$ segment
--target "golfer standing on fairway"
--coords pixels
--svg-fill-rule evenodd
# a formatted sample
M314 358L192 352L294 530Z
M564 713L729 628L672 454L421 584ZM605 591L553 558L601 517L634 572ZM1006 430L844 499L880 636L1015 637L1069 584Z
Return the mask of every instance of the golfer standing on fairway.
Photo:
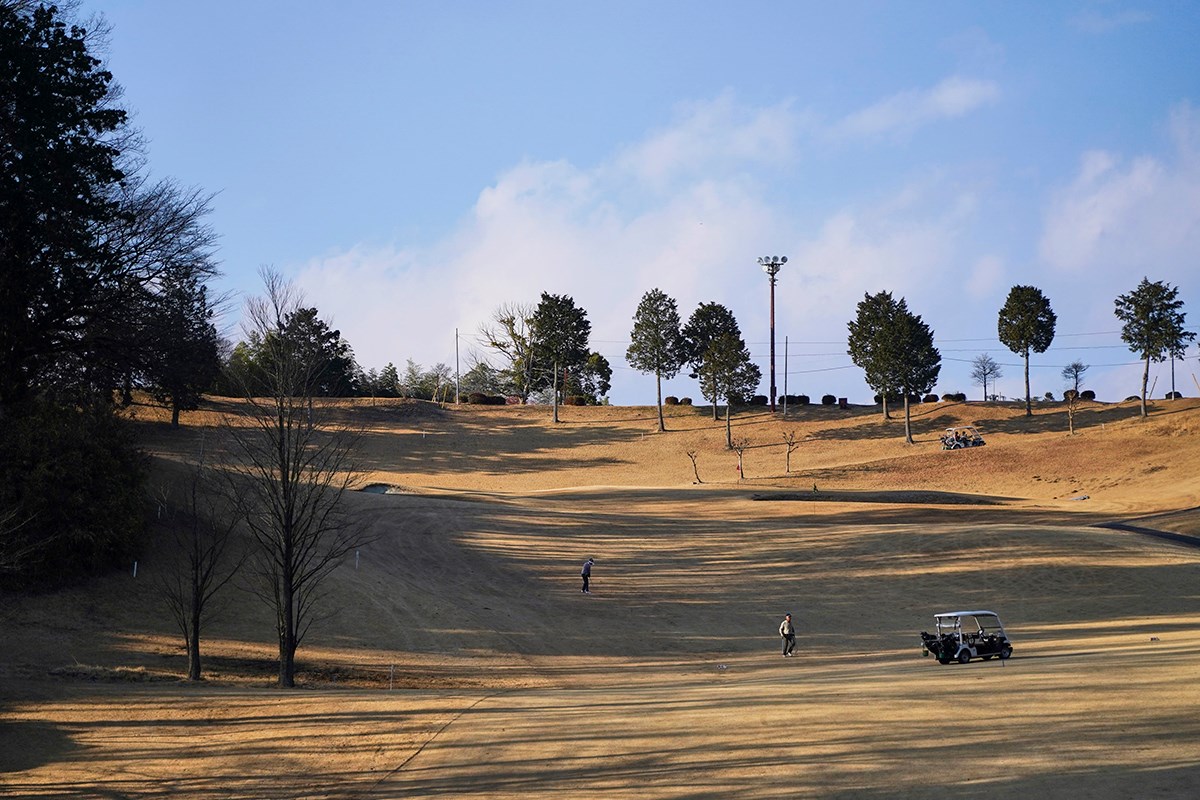
M795 631L791 614L787 613L780 625L779 632L783 641L783 650L782 655L786 657L794 655L793 651L795 644Z
M583 563L581 571L582 585L581 593L590 593L589 584L591 569L594 563L594 559L590 557Z

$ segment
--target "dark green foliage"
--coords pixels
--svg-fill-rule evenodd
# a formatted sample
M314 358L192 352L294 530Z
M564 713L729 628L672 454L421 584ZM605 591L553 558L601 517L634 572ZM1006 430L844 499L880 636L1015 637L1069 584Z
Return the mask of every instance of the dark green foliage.
M530 319L530 326L533 360L537 370L531 385L533 389L551 388L554 411L554 421L557 422L557 406L560 394L563 390L561 378L564 371L570 372L589 361L588 339L590 334L590 325L585 311L577 306L571 297L543 292L539 303Z
M722 399L736 404L749 395L761 382L761 370L752 361L744 342L738 333L720 335L711 342L703 358L698 373L706 395L715 404Z
M179 412L198 408L202 393L211 389L220 371L219 336L212 321L213 310L208 300L206 288L195 275L168 272L163 278L160 291L151 307L147 345L149 352L145 372L151 394L160 402L172 408L172 426L178 426Z
M686 406L692 406L693 402L692 398L686 396L679 399L679 404Z
M655 374L658 403L659 430L665 429L661 408L661 382L664 377L669 379L677 374L687 359L687 346L680 329L680 318L675 300L657 289L653 289L644 295L635 313L630 345L627 350L626 359L631 366L638 371Z
M922 398L922 402L927 403L934 403L939 402L939 397L937 394L931 393L926 395Z
M886 291L866 296L858 305L856 318L848 324L849 333L848 352L855 364L863 369L868 385L877 391L883 401L884 418L888 417L887 398L898 393L904 398L922 394L933 388L940 370L940 354L933 344L933 333L919 316L910 312L903 297L898 302ZM905 439L912 444L908 403L905 403Z
M1169 400L1176 399L1182 399L1182 394L1177 391L1170 391L1165 394L1164 398Z
M505 405L507 401L505 396L499 395L491 395L479 392L472 392L467 397L468 404L487 405Z
M680 402L679 398L675 396L668 396L664 398L664 404L670 406L674 406L679 404Z
M1195 339L1197 333L1184 329L1186 314L1182 311L1183 303L1178 297L1178 289L1161 281L1151 282L1144 277L1140 284L1131 292L1117 298L1115 302L1115 314L1123 324L1122 337L1132 352L1138 353L1144 361L1144 368L1141 392L1141 416L1147 416L1146 400L1150 361L1163 362L1169 357L1182 358L1187 345Z
M17 571L9 577L9 585L47 587L65 585L133 562L140 544L146 508L143 489L146 467L143 455L136 449L130 429L107 405L96 404L80 411L39 400L13 410L0 428L0 507L15 509L19 529L7 535L15 540L3 550L27 553Z
M600 404L607 395L611 387L612 368L606 358L597 352L591 352L585 362L567 373L564 388L565 393L583 396L590 405Z
M1096 396L1094 390L1083 390L1080 394L1081 399L1090 401L1094 401ZM1141 399L1136 396L1128 399Z
M112 248L96 234L119 218L115 189L124 176L113 138L126 121L126 113L109 105L109 87L112 77L88 51L85 31L64 25L55 8L38 7L26 14L8 3L0 4L0 153L0 407L22 398L65 352L78 352L97 292L119 267L110 257Z
M505 376L498 370L492 367L485 361L479 360L466 372L461 377L461 390L468 393L499 394L507 394L508 385L505 381Z
M585 406L589 404L587 397L579 395L567 395L564 399L564 405L573 406Z
M282 371L291 375L301 383L288 389L296 396L323 397L350 397L359 393L358 376L362 374L349 344L319 316L316 307L300 307L287 313L276 328L264 334L252 331L247 340L235 346L224 368L218 387L232 396L261 396L270 394ZM304 366L302 370L283 370L283 364L293 362Z
M1056 317L1047 298L1035 286L1013 286L998 316L998 333L1000 341L1014 353L1024 357L1025 395L1026 415L1032 415L1029 376L1029 362L1030 352L1042 353L1051 345L1055 334Z
M753 395L749 400L749 405L754 406L766 406L768 403L768 398L764 395L759 394L757 395Z
M835 395L830 394L822 395L822 405L833 405L837 403L837 399Z

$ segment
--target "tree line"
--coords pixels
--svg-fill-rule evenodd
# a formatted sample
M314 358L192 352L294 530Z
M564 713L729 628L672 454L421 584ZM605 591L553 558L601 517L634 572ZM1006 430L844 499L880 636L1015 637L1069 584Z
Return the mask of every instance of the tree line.
M129 402L135 389L143 389L178 413L195 407L220 370L219 339L213 320L223 298L211 296L207 284L217 273L214 230L206 223L210 200L202 191L151 177L140 137L119 105L120 89L92 49L96 36L49 5L3 0L0 4L0 188L0 579L57 582L105 569L128 559L136 550L142 529L144 460L115 412L116 403Z

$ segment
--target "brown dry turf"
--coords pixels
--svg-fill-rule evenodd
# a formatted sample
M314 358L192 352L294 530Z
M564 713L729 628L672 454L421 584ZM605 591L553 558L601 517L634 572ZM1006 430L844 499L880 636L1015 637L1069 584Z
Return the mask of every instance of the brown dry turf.
M138 569L59 594L0 597L0 797L91 798L519 798L1018 797L1196 797L1200 786L1200 548L1099 525L1112 522L1200 537L1200 401L1159 402L1145 421L1133 404L1087 406L1069 437L1064 409L945 403L914 408L915 445L904 445L900 418L885 423L875 408L799 408L785 421L761 411L734 416L733 436L748 438L744 480L707 409L670 408L667 433L656 433L653 408L564 408L557 426L546 408L444 408L396 401L339 405L337 412L367 427L360 452L368 481L393 486L393 494L355 494L353 501L377 538L330 580L329 618L314 628L300 652L299 690L275 689L270 613L237 591L204 640L206 682L187 685L182 647L153 585L171 555L151 546ZM1016 645L1013 659L942 667L920 654L918 633L938 610L986 607L1000 612ZM187 416L177 432L157 410L141 406L136 417L160 481L169 481L205 431L211 443L232 403L223 400ZM988 446L948 454L937 447L940 428L967 423L981 426ZM798 658L780 659L775 628L786 610L800 623ZM591 596L578 593L578 566L589 554L597 559ZM790 431L799 442L786 473L783 436Z

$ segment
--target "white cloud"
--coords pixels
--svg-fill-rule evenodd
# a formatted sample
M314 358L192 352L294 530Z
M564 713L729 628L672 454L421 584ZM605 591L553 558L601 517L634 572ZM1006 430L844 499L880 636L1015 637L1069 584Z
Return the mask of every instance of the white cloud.
M1079 13L1069 19L1069 25L1079 31L1089 34L1104 34L1127 26L1145 23L1151 21L1154 17L1149 13L1134 9L1104 13L1093 9Z
M615 158L615 166L637 180L664 189L671 181L686 175L711 174L715 171L738 171L748 164L782 164L793 158L796 135L801 125L801 119L787 102L767 108L747 108L738 104L731 93L726 92L709 102L682 105L674 124L627 148Z
M1200 160L1197 145L1200 140L1200 114L1185 103L1172 110L1168 124L1176 147L1166 157L1143 155L1128 159L1101 150L1084 153L1075 179L1052 196L1046 212L1039 250L1042 260L1058 270L1088 274L1091 281L1104 274L1149 274L1177 282L1195 273L1194 258L1200 247Z
M651 380L625 367L623 358L636 305L643 293L656 286L675 298L685 320L699 302L718 301L732 309L766 375L768 286L755 257L768 253L790 256L777 287L777 348L782 359L782 338L843 341L847 323L864 293L886 290L908 298L910 307L936 327L959 309L963 286L987 273L986 262L971 274L959 274L964 238L977 212L973 197L936 172L884 191L874 200L830 212L801 234L790 206L771 194L769 178L793 158L792 146L765 135L768 118L784 109L740 110L725 95L668 130L659 131L590 169L562 161L517 163L484 189L453 235L418 248L358 247L313 259L298 270L298 283L351 342L364 368L412 359L427 367L439 361L453 366L455 327L460 331L463 364L480 325L504 302L536 303L542 291L573 296L592 322L592 343L614 366L614 402L644 403L653 393ZM794 391L856 396L862 375L851 370L820 374ZM794 348L792 366L799 373L847 364L843 346L819 345L830 356L805 358ZM663 390L698 397L694 382L679 378Z
M908 136L921 127L941 120L956 118L996 101L1001 93L996 82L954 76L945 79L930 89L904 91L849 115L833 128L834 135L855 137Z

